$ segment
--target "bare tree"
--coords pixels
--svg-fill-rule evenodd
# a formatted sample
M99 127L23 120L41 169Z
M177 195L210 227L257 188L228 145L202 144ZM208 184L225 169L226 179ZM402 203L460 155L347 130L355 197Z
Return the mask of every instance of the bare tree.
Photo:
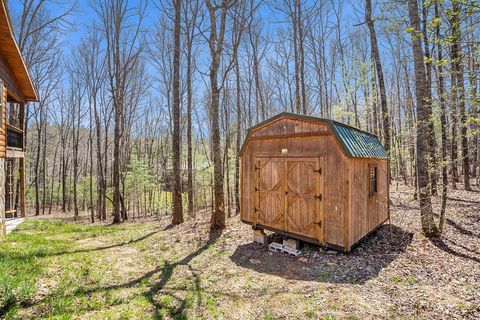
M103 94L102 89L106 82L105 65L105 57L104 52L102 52L100 35L96 31L96 25L90 30L81 48L82 61L84 65L83 70L83 75L88 95L89 104L91 111L91 115L94 119L95 137L96 172L97 192L97 213L100 219L106 219L106 180L103 159L106 155L102 150L102 125L101 120L99 95ZM104 131L108 128L103 128Z
M452 73L452 77L455 81L452 87L452 91L455 91L455 95L458 100L458 110L455 108L453 112L460 112L460 130L461 150L463 169L464 186L465 190L471 190L470 181L470 170L469 153L467 131L467 116L465 102L466 99L465 94L464 73L463 60L463 53L459 43L462 41L462 32L461 32L459 15L461 12L461 5L459 0L452 0L452 9L449 15L449 18L451 26L451 35ZM457 118L458 114L454 114L453 117ZM452 133L454 140L456 137ZM452 164L456 167L456 163Z
M193 1L184 1L184 6L185 16L184 21L186 49L186 73L187 107L186 115L187 117L187 174L188 208L188 212L190 216L194 216L194 192L193 169L192 125L193 90L192 87L193 69L195 64L193 52L193 43L196 37L197 20L200 10L200 0L195 0Z
M114 134L113 141L114 145L113 158L113 203L114 223L120 223L125 215L125 205L121 193L121 173L122 169L121 148L124 141L125 117L126 106L127 82L128 78L132 73L140 55L143 49L143 41L141 29L146 7L145 3L141 1L134 7L128 7L128 0L96 0L92 6L100 19L106 43L106 66L108 77L109 88L112 98L114 113ZM137 18L133 21L132 14Z
M233 66L233 60L228 63L222 75L220 86L218 80L222 55L224 51L224 45L227 17L228 11L235 5L235 1L228 2L227 0L221 0L220 5L209 0L206 0L206 4L209 15L209 30L208 41L211 59L209 72L210 84L210 101L212 148L213 153L214 175L214 207L211 220L211 231L214 232L225 228L224 182L222 159L221 142L219 118L219 108L220 92L223 86L227 74ZM219 12L220 20L217 26L217 12ZM233 45L238 47L239 41Z
M173 124L172 150L173 154L172 163L173 161L173 177L174 181L173 186L173 199L172 224L178 224L183 223L182 193L181 176L181 157L180 152L181 146L180 135L181 131L180 124L181 111L180 100L180 42L181 20L181 0L173 0L173 5L175 10L174 25L174 41L173 64L173 102L172 106Z
M421 41L421 31L417 0L408 0L408 8L410 25L412 30L412 47L414 63L415 82L415 86L417 109L417 128L416 132L417 142L417 148L416 159L420 209L421 220L423 233L427 236L435 236L439 233L434 221L431 201L429 180L428 157L429 144L428 129L430 120L428 108L430 108L428 96L423 51Z
M83 105L86 86L81 76L83 72L82 68L84 66L80 51L75 48L71 63L67 65L70 86L68 94L67 107L71 114L70 118L72 122L72 145L71 143L72 151L73 183L73 193L74 215L75 220L79 220L78 185L80 161L79 156L79 150L81 131L81 124L86 114L87 110Z
M442 232L445 219L445 213L447 197L448 179L446 161L448 160L447 153L447 131L446 116L447 112L446 107L444 83L443 67L442 63L443 59L443 47L440 42L437 47L437 59L439 62L437 66L438 78L438 91L440 108L441 134L441 140L442 144L441 148L442 172L442 201L438 227L440 233ZM441 39L440 26L440 21L439 5L437 1L434 6L435 14L435 18L438 22L435 28L435 35L437 39Z
M371 0L366 0L365 13L365 20L369 29L370 35L372 55L374 59L376 72L380 94L380 99L382 112L383 128L383 135L385 147L389 153L391 147L390 125L390 120L389 113L387 105L387 100L384 77L383 72L378 46L376 33L374 25L374 21L372 18L372 7Z

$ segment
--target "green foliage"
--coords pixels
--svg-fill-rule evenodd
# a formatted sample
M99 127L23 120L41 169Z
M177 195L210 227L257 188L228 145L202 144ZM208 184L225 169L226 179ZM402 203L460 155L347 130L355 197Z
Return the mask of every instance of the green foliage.
M315 310L311 309L309 309L305 311L304 314L306 318L313 318L315 315Z
M214 302L212 298L208 297L206 303L208 309L212 315L213 318L215 319L219 319L219 315Z
M278 318L270 311L265 311L264 315L263 316L263 320L274 320Z
M406 286L415 284L416 280L416 278L415 277L410 275L406 277L403 277L395 275L391 277L392 282L400 284Z
M143 162L139 160L136 154L134 154L131 159L127 172L125 174L125 190L126 196L134 198L140 196L144 191L154 187L155 183L155 177L152 172L150 168Z
M317 268L315 271L320 278L324 280L327 279L330 275L330 267L328 263L326 262L324 262L321 267Z

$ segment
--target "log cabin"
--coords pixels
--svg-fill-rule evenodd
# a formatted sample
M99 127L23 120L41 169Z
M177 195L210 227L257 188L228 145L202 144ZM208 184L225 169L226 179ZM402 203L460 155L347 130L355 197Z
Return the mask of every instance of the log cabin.
M24 140L25 108L27 102L38 101L37 95L21 53L14 36L5 1L0 0L0 128L0 235L5 234L6 218L25 217L25 157L24 150L25 144Z
M348 252L365 237L389 218L389 162L387 153L377 136L348 125L333 120L288 113L282 113L249 129L240 153L240 217L243 222L252 225L254 230L269 230L290 237L341 251Z

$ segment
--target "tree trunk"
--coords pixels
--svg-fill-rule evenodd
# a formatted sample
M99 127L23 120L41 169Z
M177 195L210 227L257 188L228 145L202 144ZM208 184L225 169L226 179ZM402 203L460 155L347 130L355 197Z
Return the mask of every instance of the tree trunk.
M422 13L423 21L422 30L425 53L426 78L428 99L430 100L429 104L433 103L432 102L432 67L429 43L428 38L427 28L428 22L428 8L429 4L425 1L422 2ZM429 121L429 150L430 172L431 191L432 195L437 195L437 174L436 172L437 168L436 143L435 136L434 125L433 121ZM432 108L430 108L430 117L433 117Z
M121 116L121 112L120 108L117 103L114 102L114 145L112 174L113 176L113 194L113 223L119 223L123 220L121 220L120 200L121 196L120 189L120 143L121 135L120 130Z
M430 192L428 162L429 139L428 134L429 121L431 121L428 109L432 107L429 105L423 53L421 38L420 20L419 16L417 0L408 0L408 8L410 24L412 29L412 47L414 62L415 86L417 109L417 128L416 132L417 142L417 152L416 156L417 168L417 174L419 193L419 199L421 219L423 233L427 236L434 236L438 235L438 230L433 219L433 215Z
M371 45L372 55L374 59L378 81L379 88L380 92L380 97L382 114L383 126L383 135L386 151L390 154L391 141L390 130L390 119L387 104L386 91L383 73L377 41L375 27L371 15L372 10L371 5L371 0L366 0L366 8L365 17L368 28L369 28Z
M293 31L293 35L294 57L294 68L295 90L295 107L296 113L301 113L302 110L300 94L300 72L298 46L298 20L297 15L298 17L297 10L299 0L294 0L294 5L293 12L291 12L292 25Z
M235 169L234 187L235 197L235 213L238 214L240 213L240 194L239 178L240 162L239 162L241 147L241 132L242 114L241 97L240 68L237 58L235 58L235 64L236 86L236 111L237 115L236 132L236 146Z
M300 74L301 91L302 101L302 111L304 115L308 113L306 93L305 76L305 66L304 59L305 61L304 44L304 36L303 25L301 5L301 1L299 0L297 2L297 18L298 32L299 52Z
M186 71L187 99L187 168L188 202L188 213L191 217L195 217L194 206L194 193L193 170L193 158L192 135L192 106L193 102L192 81L192 52L193 40L195 33L195 24L198 10L198 3L196 3L195 11L192 13L191 22L189 17L188 19L186 31L187 41L187 56L186 58L187 62Z
M214 205L212 215L210 229L212 233L225 228L224 186L224 180L222 166L222 156L219 119L219 96L220 90L218 86L217 79L220 63L221 56L223 49L223 43L227 11L227 3L222 2L222 7L212 6L209 0L206 1L210 19L210 30L209 45L211 56L210 74L209 72L211 95L211 113L213 161L214 166L213 187ZM221 8L221 18L219 34L217 38L216 10Z
M445 219L445 214L447 195L448 178L447 171L447 167L445 163L447 160L447 144L446 107L444 84L443 67L441 63L439 63L437 69L438 67L438 93L440 100L440 108L441 116L440 114L441 126L441 134L442 146L441 150L442 160L442 201L438 227L440 233L442 233ZM437 49L437 60L441 62L443 59L442 46L439 42ZM439 20L440 19L439 12L438 4L439 3L435 2L435 18ZM438 23L436 27L436 38L439 39L441 38L440 31L440 24Z
M178 224L183 223L182 192L181 187L181 170L180 147L180 81L179 77L180 67L180 49L181 7L181 0L174 0L175 13L174 30L174 45L173 68L173 102L172 106L173 122L172 147L173 157L172 156L173 166L174 183L173 190L173 201L172 224Z
M456 87L460 117L461 150L463 169L464 186L465 190L471 190L470 181L469 154L467 130L468 129L467 118L467 113L465 103L464 69L463 64L463 53L460 44L462 40L462 35L460 25L460 21L458 16L460 13L460 2L457 0L452 0L452 10L450 14L450 18L452 33L452 60L453 66L452 71L456 79ZM456 139L454 135L452 139Z

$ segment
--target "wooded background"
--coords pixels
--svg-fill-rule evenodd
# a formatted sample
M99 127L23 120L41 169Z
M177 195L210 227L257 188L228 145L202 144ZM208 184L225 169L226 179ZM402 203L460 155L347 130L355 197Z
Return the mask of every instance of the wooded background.
M211 230L224 228L225 216L238 213L238 154L247 128L282 111L288 111L334 119L377 134L389 152L391 160L392 191L399 182L414 186L420 202L422 223L425 233L435 235L442 229L447 187L471 189L478 186L479 169L478 45L480 5L476 0L385 0L381 1L303 0L262 1L208 0L159 1L95 0L70 4L55 0L22 0L9 2L14 30L41 102L28 105L26 115L28 167L27 200L36 216L59 211L70 212L76 218L87 210L92 222L98 219L120 222L146 216L172 213L172 223L180 223L204 208L212 211ZM440 225L435 225L430 196L443 195ZM89 23L77 23L75 18L87 14Z

